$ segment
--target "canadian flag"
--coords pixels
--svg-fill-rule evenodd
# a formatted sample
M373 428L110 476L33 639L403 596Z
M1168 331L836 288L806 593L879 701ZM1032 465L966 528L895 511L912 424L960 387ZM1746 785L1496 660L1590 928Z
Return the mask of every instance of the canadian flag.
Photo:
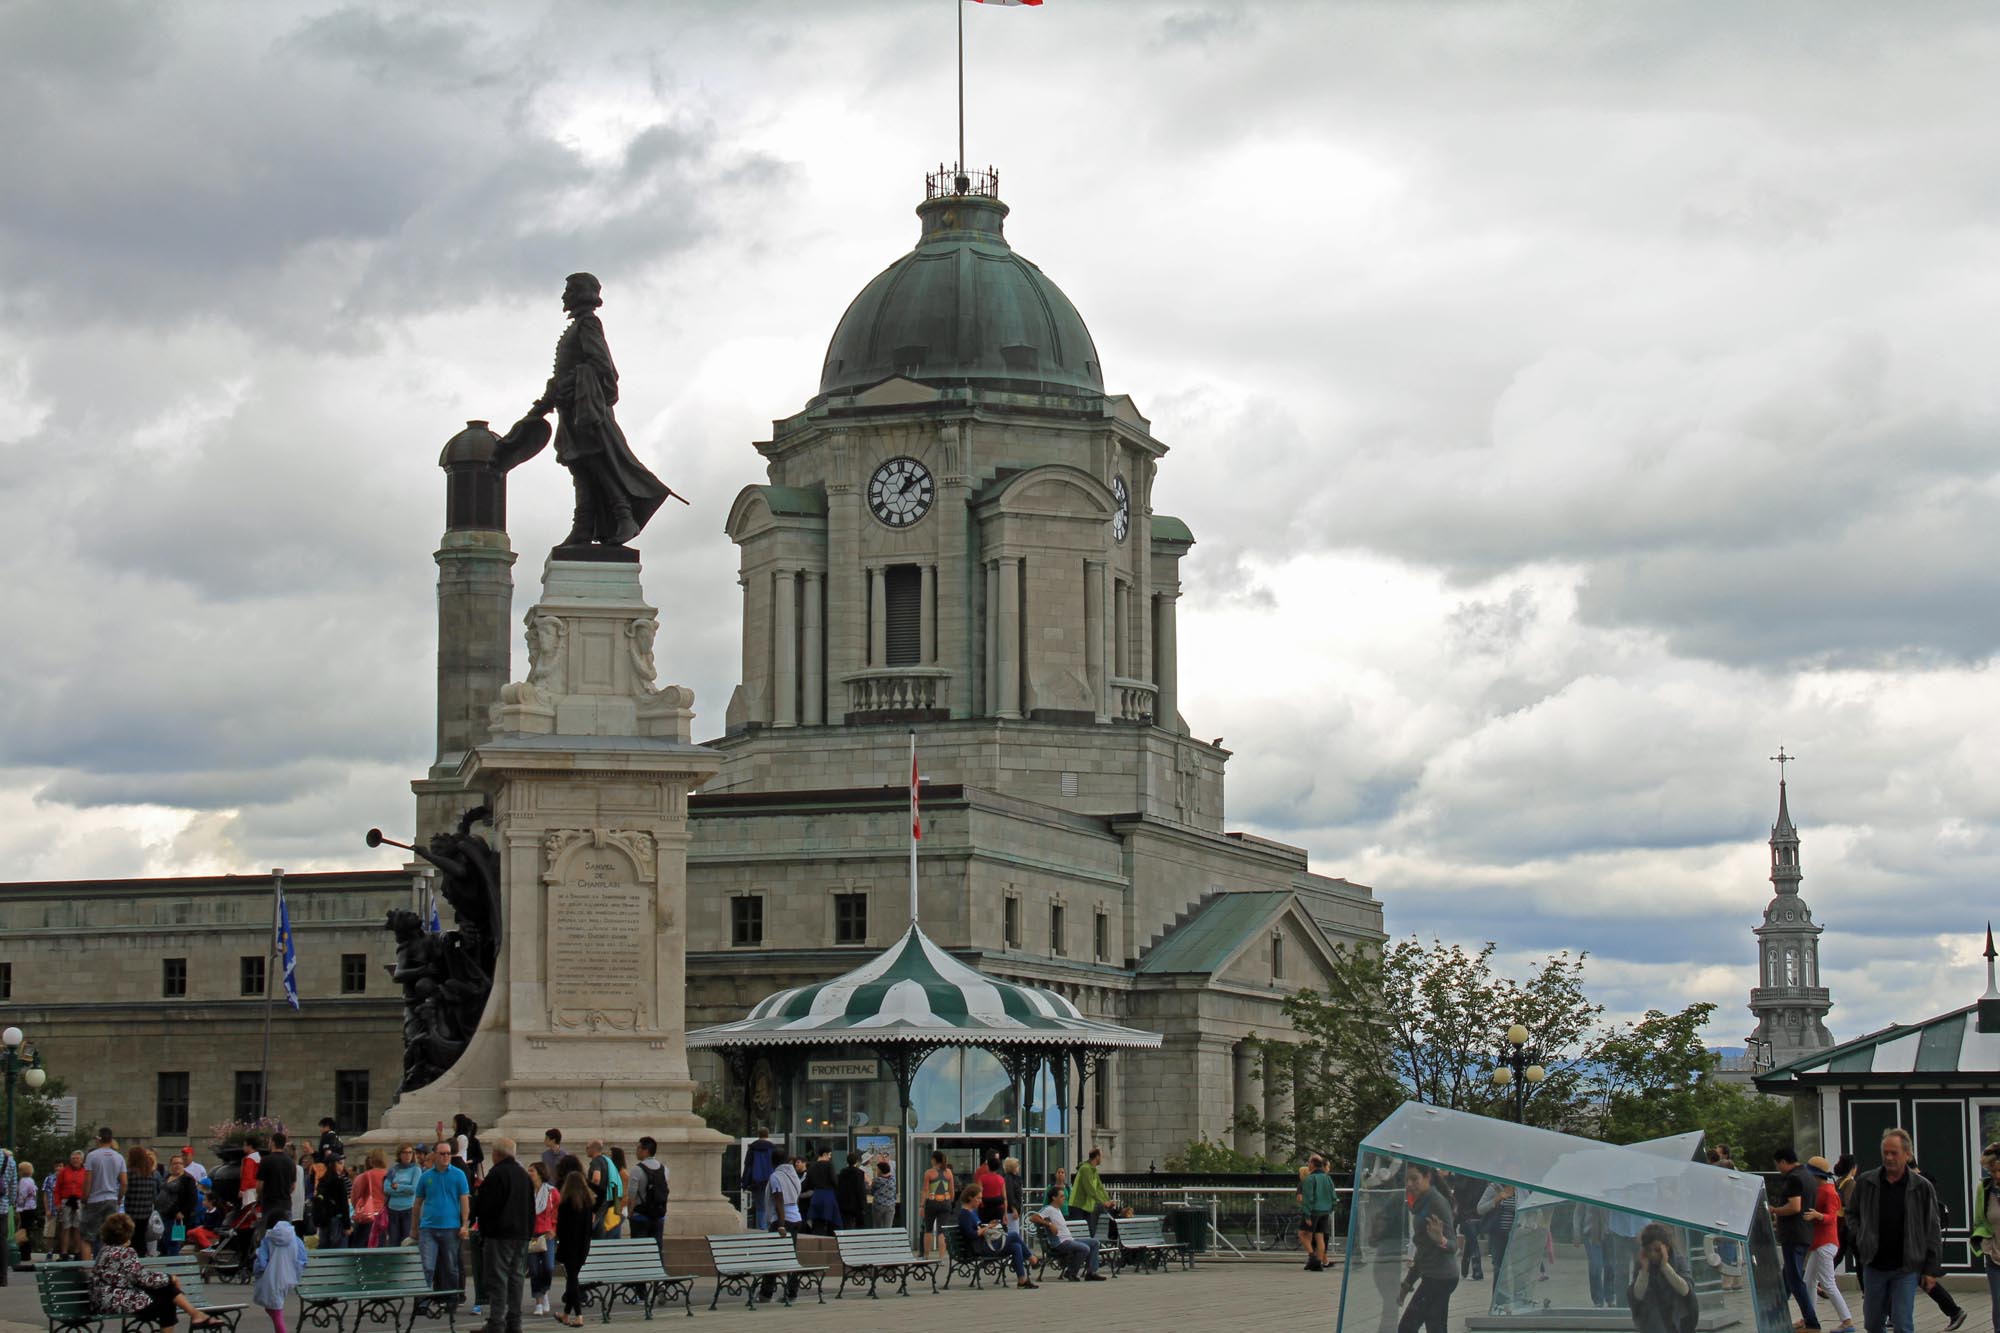
M913 737L912 748L909 795L911 815L912 841L921 840L922 832L919 808L919 790L920 784Z

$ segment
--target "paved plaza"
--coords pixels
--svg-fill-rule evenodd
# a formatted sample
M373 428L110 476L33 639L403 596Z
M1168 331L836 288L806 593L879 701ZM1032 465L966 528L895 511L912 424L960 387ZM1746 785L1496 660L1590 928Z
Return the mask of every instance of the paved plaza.
M775 1330L790 1326L820 1330L873 1330L877 1333L935 1333L939 1328L1028 1327L1087 1329L1094 1333L1157 1333L1177 1329L1230 1329L1332 1327L1336 1317L1338 1274L1306 1274L1297 1265L1270 1263L1210 1263L1186 1272L1130 1274L1102 1284L1075 1284L1052 1280L1036 1291L966 1289L961 1280L934 1296L927 1289L904 1298L888 1295L873 1301L853 1291L837 1301L830 1283L825 1306L816 1305L808 1291L793 1309L761 1304L753 1315L726 1295L718 1311L708 1311L712 1280L700 1280L694 1321L675 1309L654 1316L659 1333L707 1322ZM46 1333L29 1275L19 1274L0 1295L0 1333ZM242 1320L241 1333L269 1333L270 1324L261 1312L249 1310ZM529 1317L523 1324L530 1333L562 1327L552 1319ZM639 1313L620 1309L612 1324L629 1326L644 1321ZM457 1328L472 1333L479 1321L462 1315ZM588 1326L597 1327L594 1311Z
M1071 1284L1053 1280L1035 1292L988 1288L974 1292L955 1281L951 1290L871 1300L852 1292L836 1301L830 1285L826 1305L816 1306L809 1292L794 1309L760 1305L754 1315L727 1297L714 1313L706 1308L713 1284L700 1280L694 1322L675 1309L656 1315L659 1333L703 1321L777 1330L789 1325L816 1330L870 1330L874 1333L932 1333L939 1328L1029 1326L1087 1329L1094 1333L1163 1333L1185 1329L1332 1329L1336 1320L1340 1270L1315 1276L1288 1262L1211 1262L1189 1272L1131 1274L1103 1284ZM0 1294L0 1333L47 1333L36 1304L32 1277L19 1273ZM1952 1278L1948 1284L1970 1316L1964 1333L1987 1333L1989 1325L1986 1283L1978 1278ZM1946 1321L1930 1301L1919 1300L1916 1333L1942 1333ZM269 1322L253 1309L245 1313L240 1333L269 1333ZM530 1333L561 1327L553 1319L528 1317L523 1326ZM611 1323L629 1326L643 1321L639 1313L621 1309ZM470 1316L459 1319L460 1333L474 1333L480 1322ZM1859 1296L1851 1281L1843 1283L1859 1320ZM1470 1307L1456 1311L1451 1324L1458 1329ZM423 1321L420 1327L443 1329L443 1322Z

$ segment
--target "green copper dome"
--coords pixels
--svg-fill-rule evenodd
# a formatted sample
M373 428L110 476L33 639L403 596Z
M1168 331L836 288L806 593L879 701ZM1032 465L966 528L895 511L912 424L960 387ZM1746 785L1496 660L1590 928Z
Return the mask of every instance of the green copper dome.
M981 386L1028 393L1102 394L1103 382L1094 342L1072 303L1035 265L1011 250L1001 230L1008 208L996 197L958 193L929 198L916 209L922 225L917 247L874 278L851 303L832 337L823 366L820 395L861 388L899 374L928 384Z

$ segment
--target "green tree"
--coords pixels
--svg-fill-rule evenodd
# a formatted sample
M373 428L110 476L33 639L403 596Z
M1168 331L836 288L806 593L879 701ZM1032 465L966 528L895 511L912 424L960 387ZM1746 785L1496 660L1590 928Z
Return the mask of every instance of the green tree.
M1260 1174L1282 1169L1263 1156L1244 1153L1231 1146L1202 1137L1189 1142L1181 1153L1167 1157L1164 1164L1169 1173L1207 1174Z
M1589 1037L1602 1007L1590 1004L1583 990L1584 956L1558 952L1519 981L1494 971L1492 942L1475 951L1434 939L1428 945L1413 937L1374 948L1341 949L1325 994L1305 989L1286 1000L1286 1011L1301 1042L1275 1048L1274 1070L1300 1088L1291 1123L1261 1125L1268 1138L1328 1153L1339 1167L1351 1164L1359 1137L1405 1099L1498 1117L1512 1115L1514 1092L1491 1081L1501 1054L1500 1034L1517 1022L1529 1030L1528 1056L1547 1071L1542 1082L1525 1087L1524 1120L1549 1127L1574 1127L1582 1118Z
M1792 1128L1790 1099L1771 1098L1720 1076L1720 1059L1703 1045L1699 1032L1713 1018L1714 1004L1694 1004L1672 1016L1654 1009L1634 1023L1613 1029L1602 1038L1592 1056L1593 1076L1601 1087L1602 1105L1599 1135L1610 1142L1627 1143L1697 1130L1704 1130L1708 1145L1729 1144L1736 1162L1749 1170L1764 1166L1778 1147L1790 1142Z
M34 1164L39 1175L44 1175L67 1158L70 1151L86 1147L87 1135L79 1129L64 1133L59 1130L56 1100L66 1095L66 1087L60 1079L50 1077L41 1089L31 1090L17 1082L15 1108L15 1125L19 1160Z

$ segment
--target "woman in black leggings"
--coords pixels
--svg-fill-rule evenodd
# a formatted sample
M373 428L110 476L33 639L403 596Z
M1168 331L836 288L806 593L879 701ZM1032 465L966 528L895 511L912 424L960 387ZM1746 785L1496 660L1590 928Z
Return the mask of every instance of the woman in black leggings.
M578 1283L579 1274L588 1254L595 1211L595 1197L580 1171L573 1170L565 1176L561 1188L555 1229L555 1258L564 1273L563 1312L558 1321L572 1327L580 1327L582 1323L583 1295Z

